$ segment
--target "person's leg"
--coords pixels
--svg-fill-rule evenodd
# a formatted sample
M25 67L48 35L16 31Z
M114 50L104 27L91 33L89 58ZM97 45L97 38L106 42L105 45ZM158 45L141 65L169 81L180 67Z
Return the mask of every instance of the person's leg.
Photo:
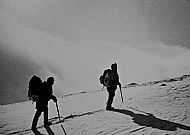
M112 90L108 88L108 97L106 109L108 110L113 108L112 107L113 99L115 95L115 91L114 90L110 91Z
M48 121L48 106L44 111L44 125L51 125L53 123L49 122Z
M37 125L38 120L42 112L41 110L37 109L37 110L33 119L32 125L32 129L35 129Z
M116 94L112 93L109 92L107 103L107 107L112 107L113 99L115 95Z

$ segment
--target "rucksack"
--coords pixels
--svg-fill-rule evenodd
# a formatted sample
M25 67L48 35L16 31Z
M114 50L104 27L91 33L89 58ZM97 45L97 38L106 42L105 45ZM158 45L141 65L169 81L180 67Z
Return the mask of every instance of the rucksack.
M34 102L37 100L40 93L40 91L42 87L42 82L41 78L35 75L33 76L32 77L29 82L28 93L29 100L32 100Z
M110 69L106 69L108 70L105 70L103 75L101 75L99 79L101 84L102 84L106 87L111 87L109 86L117 85L117 79L118 75L115 73L113 73Z

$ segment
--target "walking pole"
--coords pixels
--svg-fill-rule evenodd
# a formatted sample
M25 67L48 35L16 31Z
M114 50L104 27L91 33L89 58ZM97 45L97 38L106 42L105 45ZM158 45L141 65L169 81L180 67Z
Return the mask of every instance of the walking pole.
M60 120L61 120L60 117L60 115L57 102L56 101L56 106L59 119ZM65 135L67 135L67 134L63 126L64 125L61 125L63 132L64 130Z
M121 88L121 84L118 86L120 87L120 91L121 95L122 103L124 103L122 92Z

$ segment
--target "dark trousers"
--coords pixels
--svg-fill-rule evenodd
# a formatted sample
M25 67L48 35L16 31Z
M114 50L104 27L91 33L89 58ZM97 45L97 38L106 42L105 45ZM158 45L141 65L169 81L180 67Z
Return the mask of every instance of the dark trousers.
M117 86L115 87L109 87L107 88L108 94L107 106L108 108L112 107L113 100L115 95L115 92L117 88Z
M36 127L38 122L38 120L42 112L44 113L44 124L48 122L48 108L44 109L43 110L41 109L37 109L37 110L34 116L32 124L32 127Z

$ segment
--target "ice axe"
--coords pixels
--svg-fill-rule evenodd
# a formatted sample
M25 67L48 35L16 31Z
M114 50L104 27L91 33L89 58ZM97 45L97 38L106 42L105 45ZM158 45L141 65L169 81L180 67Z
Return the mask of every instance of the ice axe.
M60 116L58 105L56 100L55 104L56 102L57 114L58 112L59 121L61 121ZM62 124L61 127L65 135L67 135L67 134Z

